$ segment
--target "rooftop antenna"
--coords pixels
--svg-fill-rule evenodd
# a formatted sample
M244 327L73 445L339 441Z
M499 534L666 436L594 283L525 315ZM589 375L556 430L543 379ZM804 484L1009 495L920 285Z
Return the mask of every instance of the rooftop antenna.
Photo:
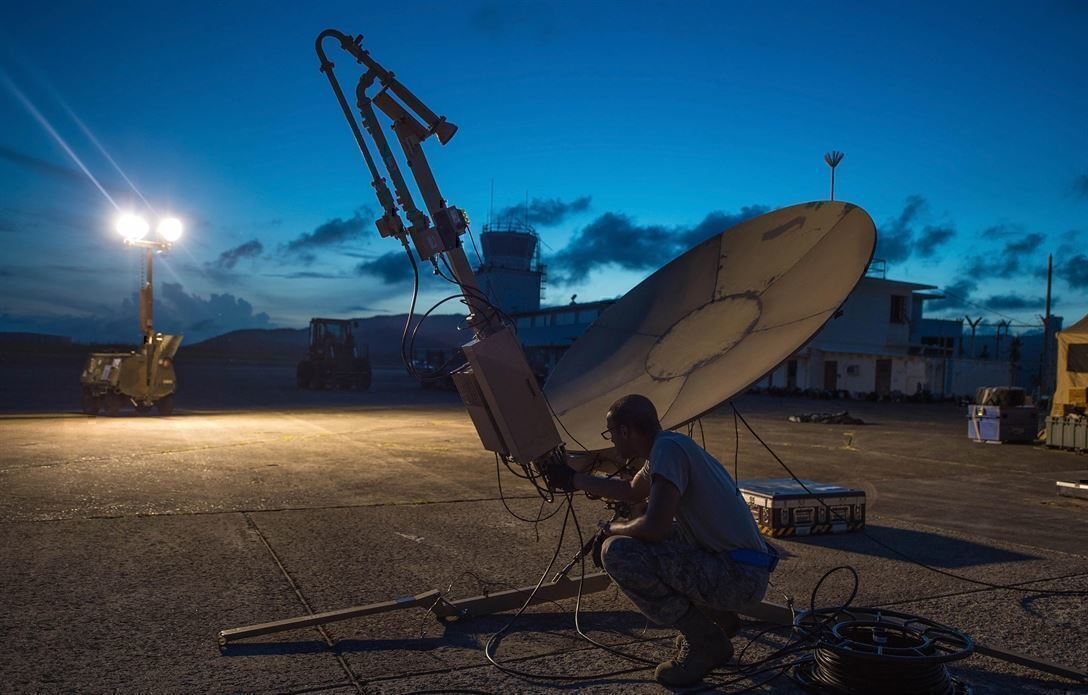
M835 187L835 169L844 157L844 152L833 151L824 154L824 159L831 170L831 191L830 200L834 201L835 197L834 191Z
M490 227L493 223L494 192L494 179L492 176L491 183L491 190L489 210L488 219L488 226Z

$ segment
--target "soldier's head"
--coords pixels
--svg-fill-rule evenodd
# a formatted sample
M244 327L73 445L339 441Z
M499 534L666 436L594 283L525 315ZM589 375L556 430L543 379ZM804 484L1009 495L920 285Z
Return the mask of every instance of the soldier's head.
M656 409L652 402L643 395L632 394L623 397L614 402L606 414L606 429L601 436L612 441L619 456L626 458L648 458L654 440L661 427Z

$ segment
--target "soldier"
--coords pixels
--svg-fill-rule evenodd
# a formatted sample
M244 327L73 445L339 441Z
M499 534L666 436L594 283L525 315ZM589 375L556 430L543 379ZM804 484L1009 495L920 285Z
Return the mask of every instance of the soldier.
M676 627L679 632L677 655L656 667L655 678L665 686L693 685L733 657L731 639L738 627L737 609L762 599L778 555L764 543L735 482L718 461L686 435L662 430L655 407L647 397L630 394L616 401L607 412L604 438L613 442L618 455L625 459L642 459L647 462L629 482L576 472L562 463L546 467L544 474L551 488L568 492L578 489L597 496L635 504L649 500L644 514L632 520L602 525L597 537L603 568L642 613L659 625Z

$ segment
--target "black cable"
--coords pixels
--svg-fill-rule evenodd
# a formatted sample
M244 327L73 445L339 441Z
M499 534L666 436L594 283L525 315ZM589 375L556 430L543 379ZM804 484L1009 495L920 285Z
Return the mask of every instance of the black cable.
M1055 590L1037 589L1012 585L997 584L967 577L931 566L906 554L871 535L867 529L862 528L861 532L873 542L907 561L933 572L966 582L995 589L1044 594L1074 596L1088 596L1088 591L1082 590ZM817 495L808 488L757 433L733 404L733 410L747 429L800 486L827 509L830 519L837 515L841 517L841 513L834 512L824 499ZM1036 581L1047 581L1043 579Z
M740 445L739 435L738 413L734 406L733 411L734 415L735 441L734 472L734 483L738 486L737 488L739 493L739 443Z
M517 519L529 523L538 523L549 519L556 515L558 511L562 510L562 506L557 506L555 510L547 516L542 518L539 517L535 520L520 516L511 509L508 504L502 487L501 476L501 469L499 463L501 457L496 453L496 471L500 500L508 513Z
M583 590L586 573L585 560L585 555L580 556L581 574L574 612L574 621L577 634L591 644L630 661L656 667L658 662L627 654L607 645L598 642L587 635L582 629L580 623L580 613ZM573 505L569 505L578 537L580 547L584 547L585 541Z
M415 370L411 362L410 357L406 355L405 348L408 332L412 322L418 297L419 285L419 275L418 266L412 253L406 242L402 238L402 242L413 271L413 292L410 307L402 334L400 349L402 360L409 374L415 377Z
M494 653L498 639L511 628L514 623L525 611L532 602L545 580L549 575L561 550L572 508L571 495L565 495L567 513L564 518L556 548L551 559L534 588L518 611L505 626L491 636L484 647L485 656L491 664L505 673L523 678L538 680L556 680L569 682L604 678L647 670L643 667L620 670L601 674L581 675L549 674L537 674L511 668L498 661Z

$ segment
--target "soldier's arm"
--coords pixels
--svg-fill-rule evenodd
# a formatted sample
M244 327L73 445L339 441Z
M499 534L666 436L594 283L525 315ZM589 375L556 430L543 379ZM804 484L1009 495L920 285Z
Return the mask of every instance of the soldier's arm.
M572 480L573 484L579 489L597 497L621 501L630 504L635 504L645 500L651 495L651 482L648 469L645 465L630 481L617 478L602 478L583 473L574 473Z
M654 543L662 542L670 536L674 519L681 497L679 489L667 479L659 475L653 478L649 494L649 502L645 514L628 522L614 522L609 525L609 535L623 535Z

